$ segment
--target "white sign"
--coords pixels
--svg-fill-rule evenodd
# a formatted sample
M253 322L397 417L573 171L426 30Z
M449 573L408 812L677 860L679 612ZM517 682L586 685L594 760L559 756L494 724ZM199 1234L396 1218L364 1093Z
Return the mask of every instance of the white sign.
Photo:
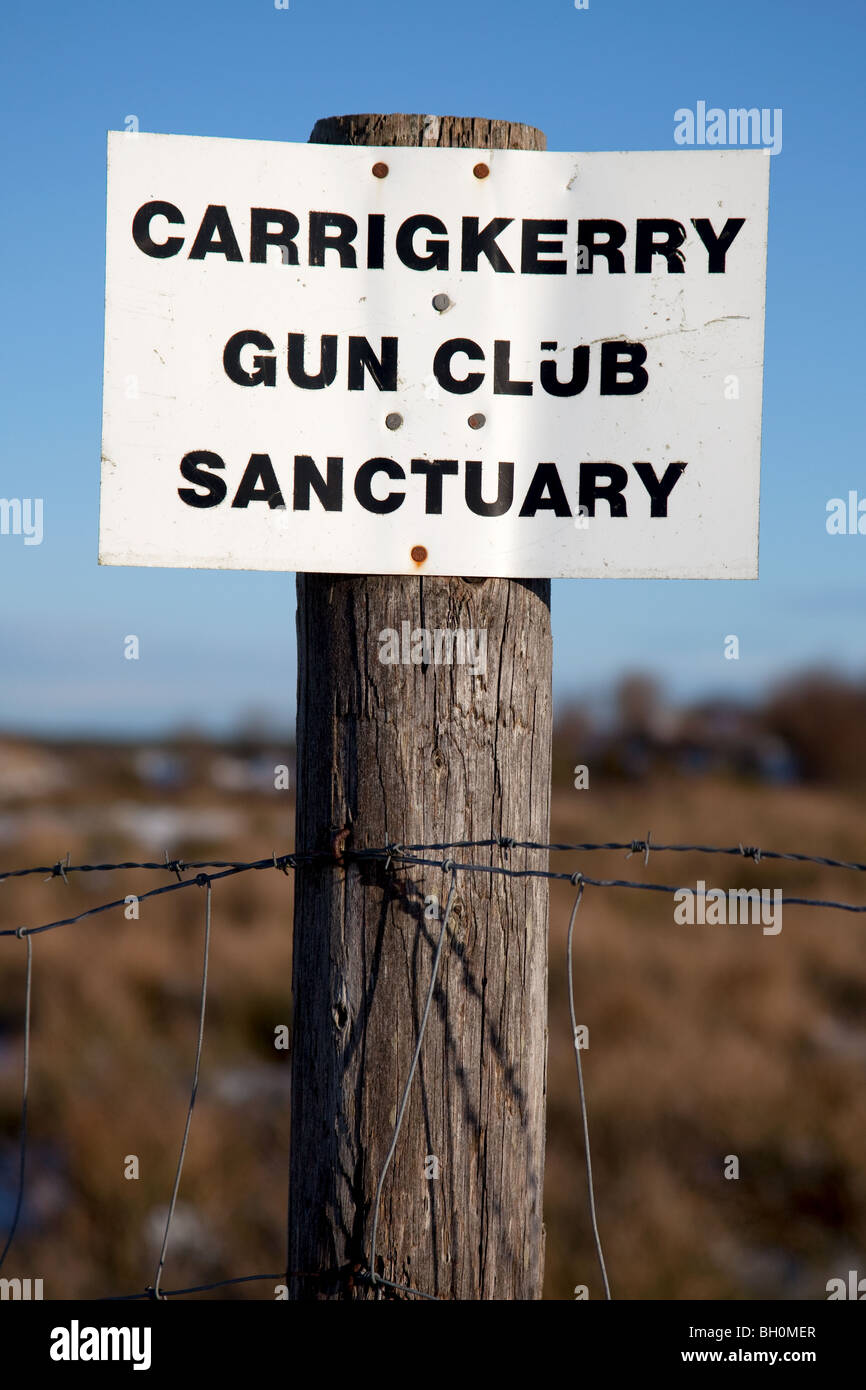
M576 154L419 148L344 147L112 132L109 136L105 369L100 561L107 564L458 576L755 578L757 567L762 358L769 158L764 150Z

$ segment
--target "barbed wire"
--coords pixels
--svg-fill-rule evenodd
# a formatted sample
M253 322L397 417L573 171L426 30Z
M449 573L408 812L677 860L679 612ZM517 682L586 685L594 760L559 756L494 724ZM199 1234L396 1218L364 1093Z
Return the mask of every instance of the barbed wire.
M232 1285L263 1281L278 1281L285 1284L294 1279L320 1282L339 1277L348 1288L354 1283L374 1284L370 1273L353 1266L336 1271L327 1271L316 1273L293 1271L232 1277L206 1284L173 1290L159 1290L159 1298L163 1300L196 1293L207 1292ZM376 1284L429 1301L443 1301L436 1297L406 1285L394 1282L380 1275L375 1280ZM156 1296L153 1286L148 1286L144 1291L131 1294L109 1296L98 1301L112 1302L149 1300Z
M569 1009L578 1076L591 1226L607 1300L611 1294L598 1226L591 1161L586 1097L575 1013L573 985L573 939L576 918L586 887L623 888L668 894L682 893L682 887L640 880L595 878L584 873L510 866L510 852L573 853L624 851L627 858L640 853L648 866L651 853L713 854L761 860L788 861L866 873L866 864L803 853L774 851L745 846L669 845L655 844L649 832L644 839L601 843L563 843L522 841L509 837L404 845L388 841L380 847L277 854L255 860L215 860L186 862L165 853L164 860L72 865L69 855L53 864L0 872L0 883L39 874L69 884L69 875L137 870L174 873L175 881L91 907L73 915L37 925L0 929L0 935L26 941L24 1053L17 1195L11 1227L0 1258L1 1270L19 1226L25 1188L30 1067L33 936L127 905L131 896L136 902L197 886L206 888L204 946L196 1050L189 1104L154 1282L142 1292L115 1296L112 1301L173 1298L244 1283L269 1280L339 1282L348 1293L357 1283L369 1286L377 1298L383 1289L427 1300L442 1301L433 1294L385 1278L375 1270L379 1215L385 1179L396 1149L422 1047L448 931L458 872L568 881L578 889L568 926L566 948ZM381 862L388 873L396 866L437 869L450 875L450 887L434 957L428 993L390 1145L379 1176L373 1208L369 1261L331 1270L245 1275L182 1289L164 1290L161 1286L199 1082L207 998L213 883L239 874L269 870L288 871L317 865L343 869L371 861ZM782 895L781 905L814 907L866 914L866 904ZM507 864L486 864L425 856L457 850L500 849ZM689 889L698 899L708 894Z
M511 849L550 852L626 851L626 859L637 853L644 854L646 863L650 853L698 853L751 858L756 862L766 859L797 862L866 873L866 863L798 852L769 850L739 843L735 846L717 846L701 844L656 844L649 831L646 838L611 842L546 842L519 840L501 835L485 839L410 844L386 843L384 847L365 850L344 849L341 857L385 857L396 854L438 850L501 848L507 855ZM171 871L178 875L185 870L238 870L295 867L319 861L329 863L340 857L324 852L295 852L278 857L274 855L254 861L228 860L186 861L170 858L166 850L164 861L123 861L110 863L70 865L69 858L50 864L0 872L0 882L39 874L47 876L46 881L58 876L68 882L68 874L106 872L125 870Z
M339 856L322 851L276 855L252 861L198 861L188 863L175 859L95 865L73 865L61 860L56 864L0 873L0 882L33 874L48 874L48 878L61 877L68 883L68 874L124 870L171 871L177 875L177 881L134 895L140 901L247 872L279 869L285 872L308 865L331 865L369 860L442 869L453 861L426 859L419 852L445 851L455 848L502 848L506 855L513 849L550 853L625 850L628 858L632 853L667 852L690 853L704 852L752 858L756 862L767 859L812 863L826 867L866 872L866 865L819 856L763 850L758 848L687 845L656 845L648 840L589 844L548 843L517 840L502 836L491 839L404 845L389 842L380 848L344 849ZM455 870L515 877L532 877L571 882L573 874L548 869L512 868L502 865L454 861ZM75 923L126 904L126 896L82 911L77 914L36 926L0 929L0 937L33 935ZM596 887L616 887L671 894L682 892L682 885L660 884L640 880L604 879L583 875L584 883ZM783 906L810 906L857 913L866 913L866 905L798 896L782 896ZM192 879L182 879L183 870L200 870Z

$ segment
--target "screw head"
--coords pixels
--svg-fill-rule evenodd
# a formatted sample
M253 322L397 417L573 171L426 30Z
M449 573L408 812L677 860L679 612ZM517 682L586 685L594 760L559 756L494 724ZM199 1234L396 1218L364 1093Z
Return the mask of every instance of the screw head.
M388 176L389 171L389 167L387 163L378 161L372 166L372 172L373 176L379 179L383 179Z
M484 179L488 177L490 173L490 168L486 163L480 162L474 166L473 171L474 176L478 179Z
M410 555L412 560L416 563L422 563L427 559L428 555L427 549L421 545L417 545L411 548Z
M397 412L393 412L386 415L385 424L388 429L393 431L399 429L403 423L403 416Z
M486 416L482 413L475 413L468 418L468 424L471 429L476 430L482 428L486 423Z
M438 293L433 296L432 302L433 308L442 313L449 308L452 302L446 293Z

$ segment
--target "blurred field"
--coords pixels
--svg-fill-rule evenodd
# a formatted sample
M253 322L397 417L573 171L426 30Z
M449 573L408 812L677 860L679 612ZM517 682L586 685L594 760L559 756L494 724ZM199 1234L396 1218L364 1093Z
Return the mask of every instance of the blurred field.
M748 926L676 926L670 897L627 890L587 888L577 922L575 964L576 1014L591 1032L584 1058L599 1219L614 1296L635 1299L824 1299L826 1280L866 1266L866 917L791 906L777 938ZM120 910L35 938L29 1165L24 1217L3 1275L44 1278L46 1298L138 1292L151 1283L189 1097L200 983L204 892L191 888L141 905L141 921L126 921ZM280 1268L284 1261L290 1062L273 1044L275 1025L290 1022L291 879L269 871L217 883L202 1077L164 1284L167 1289ZM273 790L273 764L291 759L289 749L226 754L193 744L183 751L184 769L123 749L83 748L62 757L11 744L0 758L2 869L55 861L69 849L73 862L142 858L253 858L292 847L292 796ZM553 802L553 839L630 840L651 831L655 842L739 843L866 860L866 810L855 789L802 784L775 785L733 775L682 776L668 770L636 782L594 775L590 791L578 792L560 775ZM573 890L557 883L552 888L546 1205L548 1298L571 1298L578 1283L602 1295L589 1230L577 1084L567 1008L564 941ZM605 854L555 859L554 867L673 884L781 888L811 896L866 902L866 881L853 872L702 856ZM12 1215L16 1176L25 946L13 938L0 940L0 1246ZM169 880L132 871L43 882L40 878L0 882L1 926L39 923ZM273 1297L265 1283L230 1289L209 1297ZM724 1180L725 1155L740 1157L740 1180ZM141 1178L124 1180L124 1159L138 1154Z

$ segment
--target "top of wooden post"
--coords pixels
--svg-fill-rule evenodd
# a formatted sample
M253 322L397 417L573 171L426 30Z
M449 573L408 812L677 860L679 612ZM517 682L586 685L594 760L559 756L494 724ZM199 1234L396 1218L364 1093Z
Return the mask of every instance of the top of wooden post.
M309 138L310 143L357 145L451 147L542 151L546 149L546 136L541 130L526 124L480 118L397 113L389 114L368 113L328 117L317 121Z

